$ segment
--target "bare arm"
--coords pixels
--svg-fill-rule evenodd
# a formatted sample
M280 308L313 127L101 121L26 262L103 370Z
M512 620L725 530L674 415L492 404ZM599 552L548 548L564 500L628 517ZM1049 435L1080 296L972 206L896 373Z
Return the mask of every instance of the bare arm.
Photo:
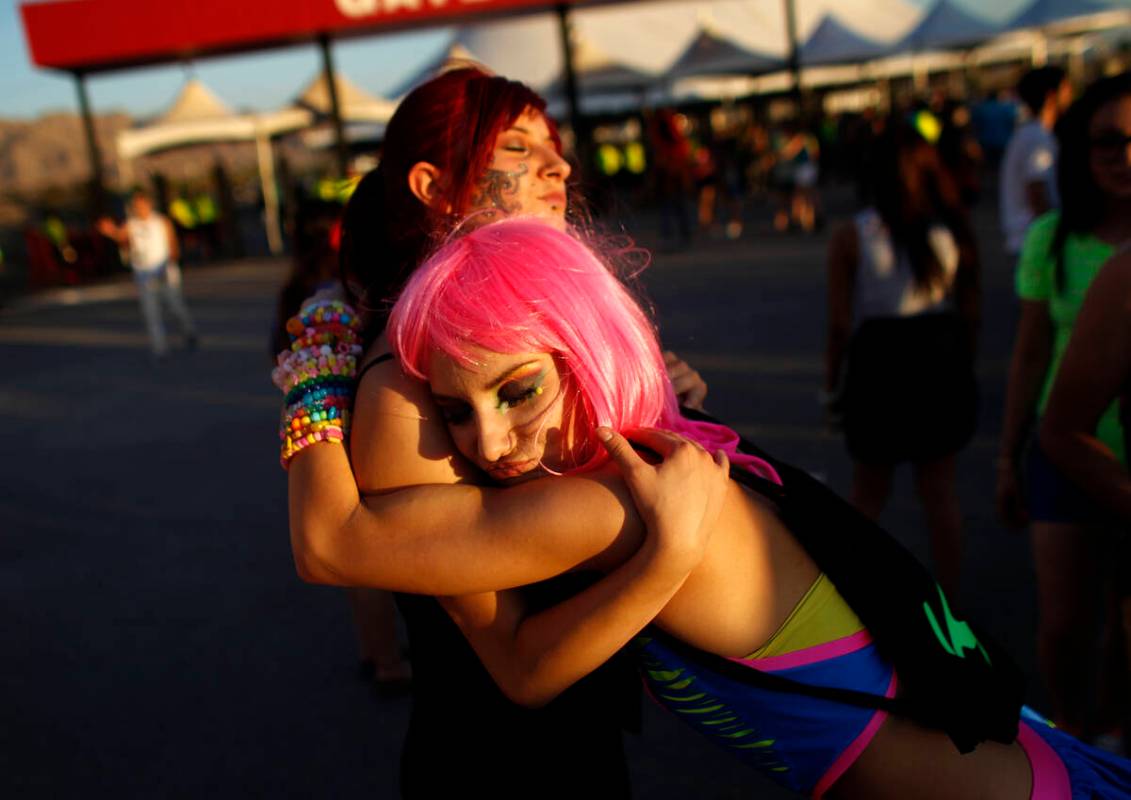
M959 260L954 285L954 297L956 309L966 324L972 359L976 353L981 321L981 264L976 239L967 215L960 211L954 215L953 227L959 254Z
M1089 291L1075 324L1072 337L1060 367L1040 431L1040 441L1048 456L1085 491L1125 520L1131 522L1131 476L1110 450L1095 434L1097 423L1104 412L1131 383L1131 253L1111 260L1097 276Z
M527 616L519 592L493 592L441 600L501 689L517 704L540 707L610 658L661 611L701 559L710 532L718 517L728 485L726 458L720 454L713 462L704 450L671 435L653 432L649 446L664 454L664 462L655 468L644 463L622 437L615 437L610 448L648 521L649 537L633 557L591 587L549 609Z
M708 392L708 385L699 373L672 351L664 351L663 355L665 366L680 405L701 411Z
M96 226L97 230L104 236L115 241L118 245L128 247L128 233L125 225L118 225L110 217L102 217L97 221Z
M835 392L839 384L844 359L852 328L852 302L858 258L858 244L856 230L851 224L845 224L835 231L830 241L828 250L827 303L828 312L827 333L825 389L829 393Z
M352 434L353 469L342 447L324 444L306 448L292 462L288 476L292 547L299 576L310 582L376 587L423 594L454 595L498 590L539 581L576 568L610 569L629 558L639 546L645 532L626 486L610 471L587 476L533 481L506 489L485 488L467 483L473 473L455 454L424 385L405 376L394 362L370 369L357 393Z
M1019 505L1019 494L1017 484L1017 467L1024 436L1035 412L1041 387L1051 361L1053 341L1053 330L1047 303L1043 301L1022 300L1019 325L1011 359L1003 425L998 462L998 480L997 495L999 511L1005 520L1012 524L1023 524L1024 515Z

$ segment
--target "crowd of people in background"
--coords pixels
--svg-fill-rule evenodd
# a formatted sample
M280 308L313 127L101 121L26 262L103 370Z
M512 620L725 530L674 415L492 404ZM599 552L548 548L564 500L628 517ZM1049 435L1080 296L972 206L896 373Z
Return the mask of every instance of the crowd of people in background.
M721 104L700 103L678 109L664 106L609 123L619 134L598 139L585 173L593 215L599 216L609 208L595 200L611 194L622 195L621 206L657 209L663 246L685 247L696 237L738 239L750 224L769 219L775 232L815 233L824 226L823 189L852 183L862 206L869 202L874 151L888 116L867 102L844 111L829 112L806 105L805 110L765 103L728 101ZM981 197L984 171L1002 167L1002 179L1015 189L1001 195L1001 212L1010 231L1006 247L1019 251L1018 226L1025 226L1028 200L1018 194L1034 189L1018 171L1048 169L1053 123L1067 96L1062 93L1049 108L1032 110L1030 100L1046 70L1033 70L1034 76L1011 91L995 90L976 100L937 89L915 99L900 101L889 111L902 113L938 152L968 207ZM193 264L268 252L263 232L264 201L249 202L248 175L235 182L221 162L214 167L190 181L173 182L159 172L141 180L159 212L173 221L184 263ZM30 215L17 256L28 263L28 282L31 287L80 283L129 266L118 259L116 249L83 222L74 208L44 206ZM307 197L323 197L321 176L292 174L284 159L278 164L281 228L293 231L297 212ZM1035 199L1032 209L1042 209L1055 198Z

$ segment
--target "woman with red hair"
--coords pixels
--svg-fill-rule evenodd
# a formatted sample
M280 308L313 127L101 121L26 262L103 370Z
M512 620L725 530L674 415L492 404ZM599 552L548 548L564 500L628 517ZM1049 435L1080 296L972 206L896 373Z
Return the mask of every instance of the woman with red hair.
M339 448L302 446L332 433L310 430L312 438L298 434L309 414L299 415L288 456L292 546L299 576L313 583L393 589L406 620L413 663L414 705L402 758L401 789L405 797L434 797L450 791L496 796L574 796L600 785L601 796L629 796L620 730L636 724L636 681L630 667L611 663L538 712L519 707L505 699L435 597L529 586L523 593L531 607L549 606L576 592L585 579L563 573L592 566L597 559L652 559L652 549L638 554L646 529L623 482L613 472L512 489L490 488L486 477L458 455L425 384L404 374L390 358L383 336L388 310L412 272L458 225L473 226L519 212L563 230L567 225L569 164L563 159L556 127L544 114L545 101L522 84L471 67L446 72L413 90L401 103L387 128L382 163L362 180L347 206L343 223L342 270L346 291L365 317L353 407L333 392L310 399L297 379L286 379L293 410L307 410L306 400L320 404L318 414L353 413L348 461ZM711 459L684 459L660 466L656 480L686 488L685 507L704 509ZM689 406L701 403L706 386L688 366L669 355L669 373ZM648 591L655 613L671 593L661 581ZM291 359L308 352L300 329ZM347 312L343 330L359 326Z

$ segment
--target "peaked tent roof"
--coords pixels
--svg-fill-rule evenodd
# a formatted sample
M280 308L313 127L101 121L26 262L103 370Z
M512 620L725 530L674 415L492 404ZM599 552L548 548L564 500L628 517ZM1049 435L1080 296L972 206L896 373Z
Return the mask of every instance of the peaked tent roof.
M783 60L779 57L750 50L718 34L706 27L702 27L699 32L665 72L666 76L672 79L709 75L728 75L735 74L750 75L764 73L780 69L784 66Z
M1077 17L1123 10L1131 10L1131 0L1033 0L1035 1L1007 23L1003 28L1013 29L1037 27Z
M146 153L201 142L238 141L274 136L312 126L328 113L329 103L327 84L323 73L319 73L300 93L291 106L270 112L235 114L196 78L188 81L167 113L149 124L122 132L116 139L120 158L130 159ZM344 121L386 124L395 107L393 103L366 93L339 73L335 82Z
M578 37L574 44L574 67L579 85L579 92L585 94L643 90L654 82L656 77L652 74L614 60L587 38ZM543 89L543 94L547 96L564 93L565 82L564 75L560 75Z
M367 93L346 78L340 71L335 76L335 87L343 119L347 121L355 120L386 121L392 114L396 104ZM295 99L294 106L322 115L329 115L331 106L328 83L324 72L319 72Z
M469 64L483 64L465 45L457 34L449 43L446 48L421 66L398 84L396 89L391 93L393 97L402 97L415 87L434 75Z
M233 116L233 111L199 79L194 77L187 80L171 106L155 120L153 124L171 124L204 120L212 120Z
M917 25L892 48L896 52L909 50L918 51L937 49L958 48L979 44L1001 32L1001 26L966 12L949 0L938 0L923 17Z
M833 14L829 13L824 16L804 43L799 47L799 59L803 65L824 65L865 61L879 57L888 53L890 48L886 45L858 34L839 21Z

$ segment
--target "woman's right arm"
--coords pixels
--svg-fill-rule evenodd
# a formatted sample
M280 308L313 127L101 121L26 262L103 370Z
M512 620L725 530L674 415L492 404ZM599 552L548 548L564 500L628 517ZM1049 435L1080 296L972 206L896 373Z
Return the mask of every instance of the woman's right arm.
M1127 522L1131 522L1131 476L1108 446L1097 437L1096 430L1101 416L1131 384L1131 251L1108 262L1093 281L1074 325L1071 339L1060 365L1040 429L1040 442L1046 454L1085 491Z
M643 541L644 529L627 488L612 469L582 476L532 481L502 490L467 484L472 473L456 455L423 383L406 377L394 361L369 369L356 396L352 436L353 469L343 448L326 443L307 447L292 459L288 480L292 547L299 575L309 582L370 587L433 595L469 594L524 585L579 568L608 569L628 559Z
M1018 261L1015 282L1020 302L1020 317L1011 358L997 468L996 503L999 515L1007 525L1019 527L1027 523L1028 517L1020 492L1019 463L1027 432L1035 415L1042 386L1052 359L1054 329L1050 313L1050 301L1054 294L1053 276L1054 260L1051 247L1058 221L1056 215L1047 215L1034 221L1027 231Z

